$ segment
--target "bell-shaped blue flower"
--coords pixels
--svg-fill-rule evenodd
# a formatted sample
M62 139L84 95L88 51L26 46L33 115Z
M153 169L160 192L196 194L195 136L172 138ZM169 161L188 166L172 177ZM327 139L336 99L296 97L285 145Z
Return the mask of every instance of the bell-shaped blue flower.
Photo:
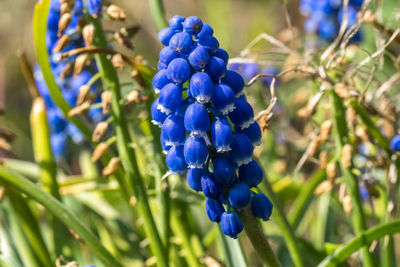
M86 8L89 15L95 18L97 18L101 17L102 9L102 0L86 0Z
M174 30L177 31L182 31L183 29L183 23L185 20L185 18L181 16L177 15L174 15L169 21L169 27Z
M219 47L219 43L217 39L213 36L211 35L207 35L201 38L200 38L198 42L199 46L203 47L212 55L217 51Z
M228 121L224 119L218 119L212 124L211 131L211 140L213 145L219 153L224 152L231 150L230 145L233 139L233 133L232 133L230 125Z
M197 34L201 31L203 24L200 18L199 18L195 16L190 16L185 19L183 23L183 27L184 31L190 34Z
M249 187L246 183L240 182L238 183L233 185L229 190L228 196L229 202L233 208L237 210L241 210L242 209L249 204L251 197L251 193Z
M155 93L158 94L164 86L171 82L172 81L167 78L167 70L165 69L163 69L159 71L153 76L152 82L153 88Z
M236 166L229 158L225 157L219 157L214 160L213 165L214 177L215 175L216 180L224 185L228 186L232 184L236 179L237 178L236 171Z
M244 133L251 141L253 145L253 146L257 146L261 144L262 134L259 124L255 121L250 125L250 126L242 130L240 128L236 127L235 126L235 131L238 132Z
M243 64L241 73L244 79L248 81L249 80L255 76L259 73L259 68L258 64L254 63L245 63L247 64Z
M235 107L234 102L235 101L234 94L231 88L228 86L224 84L217 84L214 88L214 94L211 100L213 105L216 110L224 115L226 115L233 111Z
M197 103L193 103L187 107L184 117L184 123L185 129L195 136L205 136L208 131L209 131L210 127L210 121L208 113L206 109L203 105Z
M215 222L219 222L221 221L221 217L225 210L221 202L218 200L210 198L209 197L206 201L206 211L208 216L211 221Z
M189 51L192 48L193 44L192 36L186 32L177 32L179 33L175 33L171 38L169 42L169 46L170 46L172 50L181 53L185 53Z
M175 51L173 51L169 46L165 46L160 52L159 57L159 61L167 65L174 59L179 57L179 53Z
M180 58L174 58L169 64L167 68L167 76L168 78L176 83L181 84L185 83L189 78L191 73L190 66L186 59Z
M157 69L160 70L167 69L168 65L160 61L159 61L157 65Z
M214 82L218 82L222 77L224 77L226 70L227 70L225 61L217 57L214 57L214 56L210 58L210 60L205 69L205 71L210 77Z
M227 64L229 59L229 55L226 50L222 49L223 48L218 48L216 52L215 52L213 56L217 57L223 60L224 60L225 64ZM227 74L226 72L225 76ZM224 83L226 83L225 81Z
M67 124L67 122L63 114L59 108L54 107L50 107L47 111L47 116L50 127L53 133L54 132L60 132L64 130Z
M205 23L204 22L201 30L197 35L197 38L204 38L204 37L209 35L213 35L214 32L211 26Z
M229 115L230 120L235 124L234 125L238 127L242 130L248 128L254 121L254 113L253 109L250 104L246 101L240 98L236 98L234 102L235 108Z
M197 192L202 190L201 181L202 176L205 174L205 170L202 168L192 168L187 171L187 173L186 178L189 185L193 190L197 191Z
M184 172L187 168L186 161L185 163L183 152L184 149L182 145L178 146L173 146L170 148L166 157L166 162L167 166L171 172L180 174Z
M231 70L227 70L224 77L221 80L221 81L229 86L233 91L235 95L235 97L238 97L243 94L244 82L244 81L242 77L239 73L236 72Z
M157 107L159 103L159 99L156 99L153 103L151 107L152 122L153 124L158 126L161 127L167 117L167 115L159 110Z
M174 146L179 145L183 143L185 139L185 135L184 122L182 117L175 115L169 115L164 122L161 129L161 134L163 137L166 145L169 145Z
M171 145L167 145L165 142L165 139L164 135L161 134L160 137L160 142L163 149L163 152L166 156L168 153L168 152L172 146Z
M390 146L391 150L396 151L400 151L400 135L397 135L393 137L391 141Z
M65 132L60 132L58 133L53 133L50 138L50 142L52 150L53 153L56 159L59 160L63 158L66 153L68 149L67 142L67 134L66 136Z
M222 185L217 181L212 173L204 175L203 175L201 179L201 184L202 190L205 196L209 198L212 198L217 199L223 191L224 189Z
M210 101L214 93L214 86L211 79L207 73L203 72L197 72L191 77L189 86L191 95L201 104L204 104Z
M204 69L208 63L210 59L210 57L209 53L205 48L201 46L197 46L196 48L191 51L189 55L188 60L190 64L196 71L200 71Z
M238 133L234 135L233 140L231 144L231 150L229 153L230 156L236 164L240 167L241 165L249 163L252 159L253 150L254 148L251 141L250 140L245 134L241 133Z
M253 160L246 164L239 167L239 179L240 181L245 183L250 187L257 187L260 182L261 184L261 182L263 178L263 171L262 169L257 162Z
M260 193L253 195L251 199L251 204L250 202L252 212L256 217L261 219L265 221L268 221L272 213L273 206L269 199L263 193Z
M221 227L224 234L229 236L232 238L236 239L238 234L243 231L243 225L240 219L236 213L232 211L227 211L229 212L224 212L221 217Z
M171 38L174 36L175 32L175 31L168 27L163 29L158 33L158 38L163 45L168 46Z
M167 114L173 113L180 107L181 99L182 92L180 87L172 83L169 83L162 88L160 92L159 98L159 102L157 108L162 112Z
M206 160L208 155L207 150L207 146L203 138L190 135L186 140L184 146L184 157L187 164L189 168L202 168Z

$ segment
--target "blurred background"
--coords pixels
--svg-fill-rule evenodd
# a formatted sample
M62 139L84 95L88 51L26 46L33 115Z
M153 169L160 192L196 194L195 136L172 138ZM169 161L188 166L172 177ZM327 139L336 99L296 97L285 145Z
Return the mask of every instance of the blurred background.
M21 159L32 160L32 149L30 145L29 114L31 103L31 98L27 89L27 85L23 78L16 52L19 48L26 52L31 62L35 62L32 32L32 17L35 1L29 0L1 0L0 5L0 51L2 51L0 59L0 108L6 111L4 115L0 117L0 122L2 126L10 129L18 136L13 143L13 150ZM184 16L196 15L203 19L203 21L213 26L215 34L221 45L233 57L237 56L244 47L261 32L266 32L273 36L278 36L283 29L287 28L284 9L284 1L252 0L165 0L165 6L168 19L176 14ZM144 0L117 0L113 3L123 7L127 14L127 24L140 25L140 30L133 40L135 48L134 55L142 54L151 66L156 67L158 53L161 48L161 44L157 39L157 31L150 14L148 2ZM298 1L287 0L288 10L293 23L296 28L302 29L303 18L298 12ZM261 42L264 47L268 46L266 42Z

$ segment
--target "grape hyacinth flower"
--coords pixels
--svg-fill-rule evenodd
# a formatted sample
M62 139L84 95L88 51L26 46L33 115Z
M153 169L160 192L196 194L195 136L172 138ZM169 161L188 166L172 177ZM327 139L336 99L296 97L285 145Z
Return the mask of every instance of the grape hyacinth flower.
M263 171L256 161L252 159L254 147L260 144L262 135L259 125L254 119L254 110L243 95L244 81L241 75L232 70L227 70L228 54L224 49L220 48L218 40L214 37L212 28L194 16L186 18L175 16L169 20L169 26L159 32L158 38L165 46L160 53L158 73L153 77L153 88L158 97L151 106L152 122L161 128L161 144L166 155L166 163L170 173L183 173L187 170L186 178L189 185L195 191L201 191L206 197L206 213L211 221L221 223L222 231L234 239L244 228L237 213L254 202L253 215L264 220L269 218L272 207L267 197L261 197L252 190L262 181Z
M305 33L316 34L321 42L332 42L337 37L343 18L345 10L344 11L343 0L323 0L317 1L301 0L299 9L301 14L307 18L304 24ZM347 29L357 24L357 13L361 8L364 1L362 0L350 0L347 9ZM357 43L361 41L361 34L359 30L350 40L351 43Z
M73 6L69 14L61 14L61 5L59 0L51 0L47 23L46 44L50 59L50 67L64 98L71 107L76 107L81 86L86 86L94 74L97 70L95 64L83 64L83 68L78 68L77 56L70 57L66 59L61 59L60 54L70 50L86 46L82 33L81 22L84 18L84 7L92 17L100 17L102 10L101 0L87 0L85 7L82 0L77 0L73 1ZM51 133L51 146L56 159L60 160L66 156L68 152L68 148L67 143L69 139L74 143L78 144L83 142L84 138L82 133L70 122L66 119L60 109L53 103L42 73L38 65L36 65L34 71L34 75L37 87L46 104L48 120L50 125ZM89 111L85 119L93 125L107 118L102 113L101 108L97 108ZM95 100L94 103L98 103L101 101L100 97L99 84L96 82L91 84L89 92ZM66 15L72 17L68 24L60 23L61 18ZM165 119L163 114L156 114L156 120L160 123ZM70 67L75 65L75 69Z

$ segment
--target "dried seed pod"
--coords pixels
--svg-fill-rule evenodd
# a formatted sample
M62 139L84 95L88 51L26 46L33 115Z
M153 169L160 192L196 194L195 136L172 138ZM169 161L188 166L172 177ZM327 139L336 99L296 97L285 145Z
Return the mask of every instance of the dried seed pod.
M86 101L79 106L77 106L71 109L68 113L68 117L71 117L82 114L88 111L90 107L90 102Z
M346 110L346 120L349 126L353 129L355 128L356 124L356 112L354 108L352 107L348 107Z
M124 65L124 62L121 54L115 54L112 58L112 60L111 60L114 67L119 69L122 70Z
M82 36L83 36L86 47L91 47L93 44L94 37L95 33L95 29L94 25L90 24L89 24L85 26L84 25L82 32Z
M329 137L329 135L333 125L332 121L328 120L322 123L319 138L320 136L320 141L321 145L326 142L326 141Z
M352 155L353 147L349 144L347 144L343 146L342 151L342 163L344 168L349 168L351 166L352 162Z
M111 4L113 5L108 6L108 8L106 10L106 14L112 18L112 19L119 20L124 20L126 19L126 15L124 11L119 7L115 5Z
M137 104L144 102L149 98L147 96L142 94L141 91L137 90L132 90L126 97L126 101L129 105L130 103Z
M107 143L103 142L100 142L95 148L92 154L92 156L91 160L94 162L100 159L104 154L107 151L108 147Z
M121 34L129 38L130 38L134 37L139 30L140 30L140 26L138 25L131 25L133 26L128 26L122 27L119 31Z
M70 13L64 13L66 14L62 15L59 21L58 26L58 32L57 34L59 38L61 36L72 21L72 17Z
M325 169L327 167L328 157L328 152L326 151L322 151L319 155L319 162L318 169L321 170Z
M120 45L132 50L134 48L132 42L126 37L121 33L119 32L115 32L113 36L114 36L114 38L117 42Z
M77 98L76 105L78 106L82 104L86 101L88 100L88 96L90 92L90 87L87 85L82 85L79 90L79 93Z
M72 39L70 35L63 34L59 39L53 49L53 53L57 53L61 51L67 46L71 43Z
M11 146L7 141L7 140L1 137L0 138L0 149L7 151L10 151L11 150Z
M328 163L326 168L327 178L331 181L333 181L335 179L336 175L336 164L335 162L332 162Z
M74 70L73 76L76 77L80 74L81 74L88 62L89 58L87 54L81 54L79 55L78 55L75 61Z
M101 140L101 139L104 135L106 132L108 128L108 123L104 121L102 121L97 124L92 135L92 140L93 142L97 142Z
M363 19L364 22L369 23L374 23L376 21L376 17L375 12L374 14L372 10L366 10L362 19Z
M351 196L349 195L345 195L343 199L342 198L342 203L344 210L347 214L351 214L353 207L352 208L352 203Z
M67 63L66 65L59 75L59 77L63 79L70 75L72 73L74 66L74 64L72 63Z
M67 2L63 3L62 3L60 7L60 11L61 15L68 13L70 13L72 10L74 6L74 4L71 4Z
M143 87L147 86L146 85L144 80L137 69L133 69L131 73L130 74L133 79L135 79L136 82Z
M314 195L321 195L329 191L333 188L333 183L331 181L327 180L325 181L324 181L318 185L314 192Z
M106 167L102 170L102 175L104 176L108 176L112 174L117 170L119 163L119 159L117 157L113 157L109 162Z
M108 114L110 110L111 106L112 98L112 92L110 91L106 91L101 94L102 108L103 115L104 114Z
M313 157L320 147L321 145L320 137L318 136L316 136L311 142L309 146L310 148L308 157L310 158Z

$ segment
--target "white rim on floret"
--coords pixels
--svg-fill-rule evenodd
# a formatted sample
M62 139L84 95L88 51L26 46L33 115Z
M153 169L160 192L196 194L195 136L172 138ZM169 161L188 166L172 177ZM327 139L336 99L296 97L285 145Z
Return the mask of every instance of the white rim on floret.
M163 152L162 150L163 154L167 155L168 154L168 150L164 149L163 148Z
M151 123L161 128L162 127L162 123L155 120L150 121L153 122Z
M161 111L161 112L166 114L167 115L171 114L172 112L171 110L165 107L161 104L158 104L157 107L157 109Z
M190 135L191 135L198 138L203 138L204 140L205 136L207 136L206 132L202 131L195 130L191 132L190 131Z
M239 126L241 130L243 130L247 128L253 124L254 120L253 118L250 119L244 122Z
M221 110L220 111L223 115L227 115L231 112L236 108L233 102L232 104L230 104L225 107Z
M188 168L193 169L199 169L203 168L204 164L204 163L200 164L192 164L188 165Z
M200 95L196 97L196 101L200 104L205 104L209 102L210 101L210 97L205 95Z
M231 150L230 146L225 146L221 147L216 147L216 149L218 153L222 153L227 152Z
M161 90L157 88L154 88L154 90L155 94L159 94Z
M165 145L168 146L178 146L182 144L181 142L175 142L169 141L165 141Z
M236 162L239 167L243 165L246 165L252 161L252 157L250 157L237 161Z

